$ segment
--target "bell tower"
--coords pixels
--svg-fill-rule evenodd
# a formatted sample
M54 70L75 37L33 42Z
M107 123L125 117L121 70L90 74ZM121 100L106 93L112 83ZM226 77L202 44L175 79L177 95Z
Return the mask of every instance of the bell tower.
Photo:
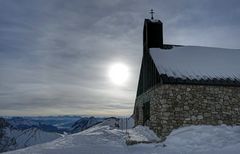
M161 21L153 18L153 10L151 10L151 19L145 19L144 23L143 34L143 54L141 67L139 80L138 85L137 96L138 96L145 92L150 88L158 83L162 82L161 81L161 79L159 75L156 67L150 55L149 48L162 48L164 47L163 42L163 25Z
M153 18L153 13L151 9L151 15L152 13L151 19L145 19L144 23L143 34L143 45L144 51L148 50L150 48L162 48L163 46L163 25L161 21Z

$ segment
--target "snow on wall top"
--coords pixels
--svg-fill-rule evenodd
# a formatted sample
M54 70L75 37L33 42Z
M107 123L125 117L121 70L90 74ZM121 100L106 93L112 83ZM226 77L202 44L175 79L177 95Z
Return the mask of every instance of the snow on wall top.
M185 79L187 78L192 79L210 79L214 78L221 79L225 79L229 78L233 80L235 79L240 80L240 50L236 49L231 49L215 48L209 47L187 46L175 46L171 49L150 48L150 54L158 70L159 74L165 74L169 76L169 77L173 77L177 78L177 77Z

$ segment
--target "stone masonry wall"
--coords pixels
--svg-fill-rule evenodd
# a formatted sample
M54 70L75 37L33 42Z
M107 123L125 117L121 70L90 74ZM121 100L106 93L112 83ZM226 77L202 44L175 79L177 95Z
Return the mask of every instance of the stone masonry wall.
M141 95L136 98L135 107L135 124L138 125L138 124L143 125L143 112L142 107L144 102L150 102L150 121L146 124L152 129L161 137L166 137L172 130L182 126L203 124L210 125L218 125L222 124L231 125L240 125L240 87L232 87L197 85L160 85L149 90L145 93Z

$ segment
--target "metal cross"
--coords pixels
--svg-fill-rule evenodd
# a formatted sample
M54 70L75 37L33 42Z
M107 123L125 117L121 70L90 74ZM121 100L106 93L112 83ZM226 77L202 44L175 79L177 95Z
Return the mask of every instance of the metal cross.
M154 19L153 14L155 13L152 8L150 11L151 16L151 20L153 20Z

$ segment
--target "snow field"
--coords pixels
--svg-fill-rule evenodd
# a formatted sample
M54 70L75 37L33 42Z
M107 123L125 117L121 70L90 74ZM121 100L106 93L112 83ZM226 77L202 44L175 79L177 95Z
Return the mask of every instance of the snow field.
M236 154L240 153L240 126L235 126L233 127L224 125L218 126L192 126L180 128L173 131L167 138L164 142L160 143L142 144L138 144L130 146L125 145L126 140L127 136L124 131L118 129L114 129L108 126L97 125L93 127L81 132L75 134L69 135L59 138L54 141L43 144L37 145L16 151L8 152L8 154L78 154L159 154L157 153L166 154L232 154ZM153 132L146 127L140 126L128 130L130 138L135 140L142 141L158 141L159 139Z

